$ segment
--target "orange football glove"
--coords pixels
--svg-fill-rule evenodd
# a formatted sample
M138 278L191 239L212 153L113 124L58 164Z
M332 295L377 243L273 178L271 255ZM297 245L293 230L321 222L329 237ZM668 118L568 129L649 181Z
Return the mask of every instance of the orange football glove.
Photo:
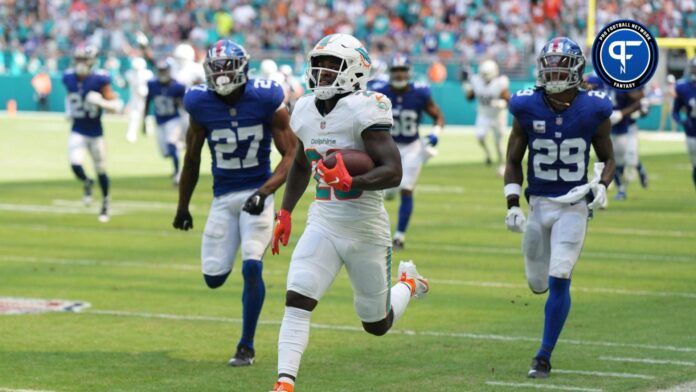
M325 166L322 159L317 164L316 170L325 183L341 191L346 192L350 191L352 186L352 177L345 166L341 153L340 152L336 154L336 163L334 167L330 169Z
M291 214L288 210L281 209L276 215L276 224L273 237L272 244L272 254L274 255L279 254L279 241L284 245L282 246L287 246L291 232Z

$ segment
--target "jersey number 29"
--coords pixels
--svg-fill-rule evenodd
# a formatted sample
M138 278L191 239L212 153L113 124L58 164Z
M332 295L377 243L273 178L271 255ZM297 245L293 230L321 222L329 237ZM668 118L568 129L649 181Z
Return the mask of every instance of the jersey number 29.
M585 152L587 148L587 144L585 140L581 138L564 139L559 145L553 139L535 139L532 143L531 147L535 152L532 160L535 176L540 179L550 181L557 181L560 177L563 181L570 182L580 181L585 174ZM572 171L567 168L556 169L552 168L545 169L540 165L552 165L560 160L562 164L571 165L577 165L576 170Z

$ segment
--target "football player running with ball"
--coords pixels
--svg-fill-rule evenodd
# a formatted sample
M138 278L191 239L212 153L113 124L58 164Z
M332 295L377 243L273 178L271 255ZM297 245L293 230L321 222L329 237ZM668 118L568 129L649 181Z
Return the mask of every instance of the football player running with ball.
M68 143L68 149L69 159L73 173L83 185L83 202L87 205L91 204L93 180L87 177L83 165L85 157L88 153L92 158L103 197L99 217L99 222L109 222L109 179L106 172L106 150L101 119L103 109L112 112L120 112L123 107L123 103L112 89L110 76L104 71L95 69L97 58L97 49L90 45L80 45L75 49L73 57L74 68L67 70L63 76L63 82L67 90L66 103L66 113L73 123Z
M413 192L423 164L428 159L434 154L433 149L437 144L445 122L442 112L432 99L428 84L411 82L411 64L408 58L403 54L396 54L389 64L389 82L374 90L385 95L392 101L392 111L394 122L391 133L400 152L403 174L399 187L401 191L401 203L399 209L397 228L393 241L393 250L399 250L404 248L406 231L414 206ZM419 125L424 111L434 119L435 125L425 141L419 137Z
M687 146L693 168L692 169L692 179L696 187L696 56L689 61L689 65L685 74L685 80L678 83L676 87L676 96L674 102L672 115L675 122L681 124L686 134ZM686 111L686 118L682 118L681 113L682 109Z
M284 97L282 89L276 82L261 80L248 80L249 56L243 47L229 40L220 40L209 50L205 61L206 85L197 85L187 90L183 103L190 116L187 137L187 149L180 181L178 209L173 224L176 229L187 230L193 228L193 220L189 211L189 204L199 176L201 152L206 139L211 152L214 196L203 235L201 248L202 272L207 286L214 289L223 285L231 271L239 248L243 259L242 272L244 283L242 298L243 310L243 331L234 356L228 363L232 366L250 366L254 359L254 334L265 296L265 288L262 276L262 259L272 237L274 208L273 194L284 182L295 155L296 139L289 126L289 114L283 103ZM270 167L271 139L283 157L272 174Z
M377 336L384 335L403 314L412 297L421 297L428 292L428 284L411 261L399 263L399 282L391 288L391 244L389 218L383 204L382 190L398 186L402 176L399 151L390 134L392 123L391 103L384 95L362 90L370 71L371 61L365 48L355 37L345 34L335 34L324 37L308 54L307 84L312 93L304 96L296 103L291 119L291 127L301 141L288 177L281 209L278 213L273 242L273 253L279 253L279 242L287 246L291 229L291 213L304 192L312 176L317 180L316 199L309 209L307 226L292 255L287 281L286 304L278 341L278 380L273 391L293 391L302 355L308 343L311 313L345 264L353 288L355 309L366 331ZM351 176L340 153L336 153L336 162L331 169L323 161L332 151L351 149L366 152L376 167L362 175Z
M551 369L550 358L570 309L570 281L573 268L579 258L586 232L589 210L606 205L606 189L614 175L615 165L610 137L612 105L604 92L580 90L585 60L579 45L566 37L557 37L548 42L543 48L538 58L538 79L536 88L517 92L510 101L510 110L514 117L512 132L508 144L504 193L507 199L508 211L505 221L509 231L524 232L522 245L529 288L536 294L549 292L546 304L543 337L540 348L533 360L528 374L529 378L547 378ZM522 161L526 151L529 151L527 172L528 184L525 194L529 202L529 221L525 220L519 201L523 176ZM590 146L594 149L600 163L595 172L596 178L588 183L587 176Z

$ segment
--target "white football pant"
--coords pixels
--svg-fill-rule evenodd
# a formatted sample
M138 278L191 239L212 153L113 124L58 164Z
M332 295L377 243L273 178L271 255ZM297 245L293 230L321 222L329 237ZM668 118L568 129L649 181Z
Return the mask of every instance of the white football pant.
M274 204L273 195L269 195L265 200L264 211L259 215L252 215L242 210L244 203L257 189L252 189L238 192L232 192L213 199L202 239L201 251L202 269L203 274L214 276L226 274L232 270L240 243L242 260L261 260L270 242L272 235L274 216Z
M96 172L102 174L106 172L106 149L103 136L93 137L86 136L75 132L71 132L68 141L68 156L71 165L83 165L87 152L91 156Z
M174 118L164 123L157 125L157 138L159 149L163 156L166 156L168 153L167 144L174 144L177 148L177 150L181 150L183 147L181 136L182 131L180 118Z
M338 275L342 265L346 267L354 292L354 306L357 314L363 322L370 323L385 319L391 307L389 300L391 273L391 248L336 236L323 228L310 224L306 228L298 242L292 256L287 279L287 289L319 301Z
M526 274L529 286L534 293L544 293L548 288L548 276L564 279L570 279L573 269L579 258L583 245L587 228L588 212L586 201L582 200L574 204L560 203L552 201L545 197L531 196L529 204L529 215L522 243L523 252L525 260Z

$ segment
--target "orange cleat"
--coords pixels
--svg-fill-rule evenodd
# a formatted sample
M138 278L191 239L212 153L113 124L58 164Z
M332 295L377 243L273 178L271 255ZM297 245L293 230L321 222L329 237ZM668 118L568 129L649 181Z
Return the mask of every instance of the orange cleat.
M274 386L272 392L293 392L294 390L294 385L289 383L279 381L274 384Z
M410 261L401 261L398 269L399 277L399 281L408 285L411 290L411 297L415 297L416 299L423 298L429 291L429 284L427 279L426 279L417 272L414 262Z

